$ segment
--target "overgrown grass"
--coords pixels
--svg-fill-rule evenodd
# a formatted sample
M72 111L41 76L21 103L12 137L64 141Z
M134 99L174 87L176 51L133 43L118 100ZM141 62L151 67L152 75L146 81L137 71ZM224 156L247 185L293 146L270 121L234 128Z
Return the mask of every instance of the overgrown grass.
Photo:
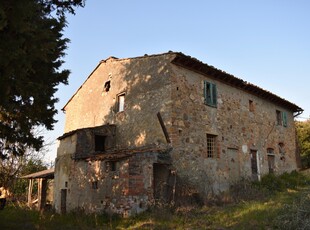
M308 170L308 174L295 172L279 176L269 175L263 177L261 183L251 183L248 181L243 181L236 185L237 191L232 189L230 202L223 202L219 205L205 206L201 208L186 207L170 209L168 208L163 209L155 208L134 217L123 219L114 216L112 217L102 214L97 214L87 215L77 211L62 216L48 212L41 214L37 212L21 208L9 206L0 212L0 229L64 229L68 230L73 229L310 229L310 175Z

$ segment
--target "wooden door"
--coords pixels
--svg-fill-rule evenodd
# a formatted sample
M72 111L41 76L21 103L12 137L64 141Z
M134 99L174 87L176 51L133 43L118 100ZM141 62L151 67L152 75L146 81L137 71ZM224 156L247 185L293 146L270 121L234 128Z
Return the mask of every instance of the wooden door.
M227 149L227 156L229 172L228 171L229 178L229 182L232 183L233 183L239 180L240 178L240 167L238 151L237 149Z
M61 213L64 214L66 213L66 207L67 193L67 189L61 189Z
M251 163L252 179L254 180L258 180L258 167L257 156L257 152L256 150L252 150L250 151L251 159Z

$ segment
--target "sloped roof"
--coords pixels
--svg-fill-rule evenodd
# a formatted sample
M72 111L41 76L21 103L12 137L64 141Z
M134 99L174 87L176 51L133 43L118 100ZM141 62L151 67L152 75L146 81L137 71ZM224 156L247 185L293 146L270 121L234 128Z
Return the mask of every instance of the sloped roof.
M266 100L284 107L294 112L301 113L303 109L296 105L274 94L255 85L245 81L230 74L226 72L204 63L196 59L186 55L182 53L178 53L172 61L172 63L182 67L199 73L213 78L216 80L232 86Z
M216 68L212 66L202 62L197 59L179 52L170 51L162 54L147 55L131 58L125 58L119 59L115 57L110 57L100 62L75 93L69 100L63 108L62 110L65 110L65 108L75 95L82 87L83 85L96 69L103 63L109 60L115 61L119 61L133 59L139 59L165 55L175 55L172 59L171 63L201 74L213 78L218 81L222 82L244 91L261 98L284 107L290 110L300 114L304 110L295 104L288 101L268 91L234 76L226 72Z
M45 170L30 174L23 176L20 178L26 179L43 178L49 179L53 179L54 177L54 168L50 168L50 169Z
M59 140L61 140L76 133L77 132L81 131L82 130L93 130L97 128L106 127L104 126L109 127L116 127L116 125L114 124L105 124L107 125L103 125L91 127L81 128L74 130L68 132L63 134L63 135L57 138Z

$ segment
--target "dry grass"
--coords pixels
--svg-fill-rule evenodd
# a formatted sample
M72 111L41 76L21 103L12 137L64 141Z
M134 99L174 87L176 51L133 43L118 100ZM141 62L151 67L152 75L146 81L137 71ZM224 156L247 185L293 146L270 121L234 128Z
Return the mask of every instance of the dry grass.
M0 229L64 229L68 230L73 229L168 229L277 229L310 229L310 173L308 171L301 173L297 173L287 174L280 177L267 176L261 183L254 184L244 181L236 185L236 190L229 195L229 199L224 198L230 202L219 202L220 205L212 205L200 207L196 207L192 206L175 208L155 208L146 212L131 218L123 219L116 217L110 217L104 214L98 215L87 215L80 212L73 212L63 216L58 215L48 212L41 215L37 212L21 208L9 206L0 212Z

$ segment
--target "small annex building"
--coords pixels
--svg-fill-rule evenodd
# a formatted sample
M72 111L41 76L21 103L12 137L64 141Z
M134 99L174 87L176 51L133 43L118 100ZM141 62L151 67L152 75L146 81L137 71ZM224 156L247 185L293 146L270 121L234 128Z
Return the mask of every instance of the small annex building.
M298 169L299 155L297 150L294 117L303 111L300 107L270 92L189 56L176 52L169 52L162 54L120 59L113 57L101 61L63 108L66 118L64 134L60 137L55 166L54 204L57 212L64 212L76 209L83 209L88 212L105 212L117 213L127 216L146 210L151 204L177 202L184 194L184 188L191 190L191 194L203 201L209 196L227 190L229 186L242 178L251 178L256 181L264 174L272 173L279 174Z
M39 210L45 210L47 207L47 205L51 205L53 202L53 188L54 180L53 182L54 176L54 168L49 168L51 169L48 169L37 172L22 176L21 179L28 179L29 181L27 193L27 201L28 207L32 208L35 207ZM37 182L37 194L34 194L33 189L35 182Z

